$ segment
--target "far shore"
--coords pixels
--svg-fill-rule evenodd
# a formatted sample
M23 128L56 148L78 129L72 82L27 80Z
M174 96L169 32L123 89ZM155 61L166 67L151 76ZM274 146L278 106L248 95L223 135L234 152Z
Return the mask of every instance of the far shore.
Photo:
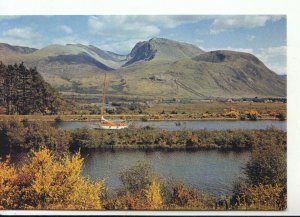
M250 119L241 120L240 118L216 117L199 117L198 115L192 116L194 115L183 115L161 116L158 118L156 118L151 115L125 115L119 114L121 115L104 115L108 119L118 120L131 121L188 121L246 121ZM72 121L81 122L91 122L95 121L96 122L101 120L101 115L0 115L0 121L4 121L17 120L21 121L23 120L32 121L63 122L74 122ZM275 117L269 116L262 116L257 119L257 121L264 120L268 120L279 121L279 119Z

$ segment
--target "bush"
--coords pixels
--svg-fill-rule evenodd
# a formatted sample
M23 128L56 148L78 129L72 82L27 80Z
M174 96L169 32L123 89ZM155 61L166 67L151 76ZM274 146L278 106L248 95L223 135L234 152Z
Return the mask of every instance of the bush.
M6 122L0 122L0 139L3 143L1 145L6 145L15 148L35 149L36 150L42 146L44 146L55 152L57 154L62 154L68 152L69 147L71 138L69 132L61 129L58 129L45 122L31 122L10 121Z
M269 145L264 147L258 147L254 150L248 163L247 163L244 171L250 183L254 185L262 184L266 185L273 184L279 184L286 187L287 173L287 162L286 155L285 151L280 148L273 145Z
M120 179L123 185L125 190L130 192L131 193L137 192L141 190L147 188L145 187L150 186L153 180L156 179L157 175L149 163L145 161L139 161L137 164L125 170L120 173Z
M246 115L244 114L240 114L240 120L246 120Z
M78 153L70 157L66 156L57 159L49 149L43 149L37 152L33 151L28 162L25 164L18 170L7 162L0 162L0 208L5 209L85 209L102 209L102 204L100 197L104 191L104 185L103 181L99 181L92 183L80 175L83 163L83 160Z
M238 118L240 115L239 111L233 110L226 112L223 114L225 117L234 118Z
M274 185L268 184L270 185L257 184L259 185L256 185L248 186L242 193L239 199L239 203L238 208L240 210L282 210L286 208L286 194L285 196L283 195L284 189L284 187L276 184Z
M286 114L282 112L280 112L277 116L276 114L276 118L277 118L282 121L286 120Z
M210 195L203 193L198 190L194 188L188 187L182 183L178 183L173 186L173 190L172 199L170 204L170 208L173 209L187 209L206 210L210 210L214 208L215 201L213 199Z
M142 116L144 117L141 117L141 121L146 122L148 121L148 118L146 116Z
M55 123L59 123L63 122L63 119L59 116L58 116L54 119Z
M255 121L256 121L259 115L259 113L255 110L248 110L250 111L246 111L245 113L250 120Z

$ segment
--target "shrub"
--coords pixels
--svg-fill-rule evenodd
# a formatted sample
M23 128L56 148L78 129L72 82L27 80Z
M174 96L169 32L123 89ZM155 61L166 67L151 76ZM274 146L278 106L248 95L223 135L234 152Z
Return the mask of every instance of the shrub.
M223 114L225 117L234 118L238 118L240 114L239 111L233 110L226 112Z
M256 121L259 115L259 114L256 110L252 109L253 110L246 111L245 113L250 120Z
M280 112L280 113L276 115L276 119L277 118L282 121L286 120L286 114L282 112Z
M144 117L141 117L141 121L146 122L148 121L148 118L146 116L142 116Z
M42 146L46 147L58 154L66 153L69 148L71 138L69 132L64 130L53 127L49 124L44 122L37 122L15 121L9 121L7 122L0 122L0 139L3 143L15 148L36 149Z
M254 185L246 187L244 190L241 194L238 199L239 202L238 207L239 210L282 210L286 208L286 195L287 194L283 195L284 189L284 187L276 184L274 185L268 184L270 185L257 184L259 185Z
M152 180L151 184L144 190L145 194L147 208L153 210L151 209L158 210L156 209L161 209L163 204L163 201L161 193L161 187L159 182L155 180Z
M246 120L246 115L244 114L240 114L240 120Z
M271 184L279 184L286 187L287 173L287 162L286 155L285 151L280 148L273 145L268 145L264 147L258 147L254 150L248 163L247 163L244 171L250 183L254 185L262 184L266 185Z
M0 162L0 206L4 209L90 209L101 209L102 207L100 197L104 191L104 185L103 181L99 181L92 183L88 180L80 175L83 162L83 160L78 153L70 157L66 155L57 159L49 149L43 149L39 151L33 151L30 157L30 160L18 170L17 170L7 162Z
M63 122L63 119L59 116L58 116L54 119L55 123L59 123Z
M151 185L152 181L156 178L157 175L149 163L145 161L138 161L137 164L125 170L120 173L120 179L123 185L125 190L130 192L131 193L137 192L141 190L146 189L146 187Z
M210 195L203 193L198 190L194 188L188 187L182 183L178 183L173 186L173 191L172 198L170 206L171 209L189 209L206 210L210 210L214 208L214 201L212 197Z

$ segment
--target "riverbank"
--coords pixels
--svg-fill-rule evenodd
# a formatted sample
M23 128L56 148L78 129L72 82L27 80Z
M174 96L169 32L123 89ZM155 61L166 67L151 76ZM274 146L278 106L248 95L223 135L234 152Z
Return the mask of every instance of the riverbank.
M116 131L110 131L90 129L83 129L71 130L72 143L70 147L84 149L95 148L107 150L128 150L132 149L145 150L208 150L212 149L233 150L250 150L257 146L262 146L275 143L279 146L286 147L286 132L277 129L257 130L215 130L211 131L207 130L193 130L163 131L159 129L150 127L146 127L138 129L127 129Z
M104 115L108 119L116 120L135 121L185 121L214 120L218 121L222 120L227 121L225 120L232 121L240 121L240 118L218 117L204 117L197 115L167 115L163 116L143 115ZM0 115L0 121L11 121L15 120L20 121L24 120L34 122L32 121L53 122L59 121L70 122L74 121L87 122L96 122L101 120L101 115ZM273 120L275 121L280 119L273 116L262 116L264 117L259 117L255 120Z
M287 133L279 129L273 128L262 130L243 130L239 129L231 130L177 130L171 131L155 128L148 126L140 128L131 128L115 131L109 130L87 129L65 130L55 127L49 123L43 122L9 121L11 122L0 122L0 135L1 147L22 148L27 149L38 148L44 146L61 153L71 149L92 149L94 148L106 150L114 150L118 149L123 150L133 149L142 150L202 150L215 149L230 150L251 149L257 146L264 146L270 144L274 144L286 148L287 141Z

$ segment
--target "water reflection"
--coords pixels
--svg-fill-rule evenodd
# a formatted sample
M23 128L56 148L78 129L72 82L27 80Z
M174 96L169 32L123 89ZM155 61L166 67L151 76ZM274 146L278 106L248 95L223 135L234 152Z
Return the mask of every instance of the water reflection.
M119 179L119 175L121 171L130 167L142 160L148 161L159 174L168 179L181 181L186 184L206 191L217 196L230 194L232 189L232 184L241 174L241 169L246 163L250 154L249 152L234 152L232 151L226 152L214 150L206 151L192 151L188 152L182 151L171 151L173 152L161 151L144 152L142 151L127 151L105 152L98 150L86 150L81 152L82 157L85 159L82 174L89 177L93 180L106 178L106 183L109 188L114 190L120 187L121 183ZM11 155L11 162L17 166L19 166L27 160L28 151L14 151ZM2 160L5 160L5 153L1 151Z
M85 160L83 174L90 177L93 180L100 178L107 178L107 184L111 189L115 189L121 186L121 184L118 176L121 171L135 164L141 160L145 160L149 161L156 171L166 178L171 177L176 180L181 181L189 185L209 192L215 195L223 195L230 194L232 189L232 185L236 178L241 175L241 167L243 167L249 158L249 152L231 152L209 151L185 152L166 152L160 151L150 152L132 151L112 152L90 151L85 153L81 153L85 156Z

